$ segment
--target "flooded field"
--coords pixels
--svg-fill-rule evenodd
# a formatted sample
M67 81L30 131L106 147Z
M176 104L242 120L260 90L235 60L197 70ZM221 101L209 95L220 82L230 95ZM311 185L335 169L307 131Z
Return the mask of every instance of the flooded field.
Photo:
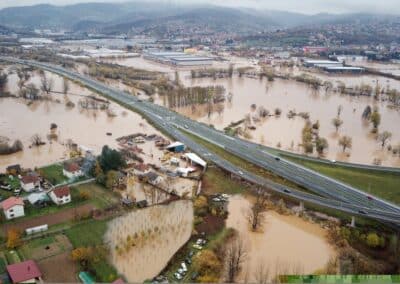
M183 84L189 87L222 85L226 90L226 94L232 93L233 97L231 101L214 105L211 114L207 105L176 107L175 110L193 119L213 125L218 129L223 129L231 123L243 119L248 115L254 117L257 113L250 108L253 103L258 107L263 106L273 114L275 108L282 109L282 114L278 117L273 116L253 122L256 129L249 132L247 139L269 146L298 153L304 153L301 144L301 131L306 121L301 117L287 118L288 111L308 112L312 122L319 121L320 125L319 136L328 139L329 146L325 154L325 158L358 163L371 164L378 160L382 165L393 166L400 166L400 158L381 148L375 134L371 134L372 125L361 119L362 113L367 106L377 107L381 115L380 131L390 131L393 135L388 143L396 147L400 142L400 130L397 126L400 116L400 110L390 108L386 102L376 102L373 98L363 97L354 97L332 93L327 93L323 90L317 91L302 83L278 79L273 82L245 77L240 78L236 76L230 79L215 79L208 78L192 79L188 70L179 69L179 77ZM303 73L307 73L325 81L329 81L336 85L340 82L345 83L349 88L365 84L375 87L377 83L383 88L394 88L400 91L400 81L379 76L365 75L335 75L313 72L299 68L286 70L294 75ZM169 66L159 64L140 58L114 59L113 62L123 65L166 72L173 76L175 69ZM352 137L353 148L344 153L338 143L339 138L344 135ZM337 134L331 120L336 116L339 105L343 108L341 115L343 123ZM154 102L168 107L168 100L164 97L156 97ZM245 61L231 59L242 67ZM226 67L228 63L215 63L222 64Z
M155 206L129 213L110 222L105 238L109 245L111 250L111 260L113 264L117 269L119 273L123 274L127 281L131 283L142 282L155 276L164 268L169 260L175 253L189 238L192 232L193 214L192 201L181 200L167 205L161 205Z
M117 147L116 137L138 132L160 134L138 115L121 107L114 103L110 104L109 109L112 115L104 110L82 109L78 104L79 100L83 99L82 95L91 95L90 91L70 82L70 93L66 96L54 92L50 96L52 100L30 102L26 100L17 98L0 98L0 125L1 135L9 138L11 142L17 139L21 140L24 146L24 150L15 154L0 156L0 171L4 170L8 165L18 163L25 167L32 167L41 166L68 158L66 143L70 138L74 143L88 147L96 153L100 153L102 147L107 144L111 147ZM62 92L62 78L53 74L47 73L48 78L54 79L54 91ZM31 137L38 133L47 145L29 148L31 144ZM50 141L45 138L49 134L51 122L57 124L57 140ZM10 75L8 86L10 92L17 92L16 75ZM146 161L151 162L154 158L151 154L153 146L149 144L145 146L144 152L148 150L150 154L145 156ZM36 74L28 82L35 82L39 88L40 77ZM66 100L72 101L76 107L66 107ZM113 135L107 135L108 131Z
M381 131L390 131L393 135L390 142L394 145L400 144L400 129L397 125L400 118L400 110L388 108L386 102L375 102L372 98L364 97L354 97L332 93L327 93L323 90L316 91L301 83L277 79L273 82L250 78L214 79L191 79L188 74L183 73L180 78L186 86L196 86L221 85L225 87L227 93L233 93L232 101L227 101L214 109L209 117L207 105L179 107L175 109L179 112L198 121L214 125L217 129L222 129L231 123L245 118L246 115L254 116L256 112L251 109L251 105L262 106L273 113L275 108L279 108L283 111L280 117L271 116L254 123L256 130L250 131L250 140L270 146L275 147L279 144L285 150L301 153L301 131L306 121L298 116L291 119L286 116L291 109L300 112L308 112L312 122L319 121L320 125L320 136L328 139L329 147L325 157L332 159L369 164L376 158L380 159L383 165L400 166L400 159L387 151L383 151L375 137L371 133L372 126L361 119L361 115L367 105L378 107L381 114L381 123L379 127ZM343 154L341 148L338 144L338 138L343 135L350 135L353 140L353 146L349 156ZM344 122L337 134L331 120L336 116L338 106L342 106L341 118ZM155 102L167 106L167 100L160 97Z
M269 278L271 279L280 274L311 274L317 270L324 268L329 259L335 255L335 251L327 242L325 238L325 231L318 225L309 223L295 216L283 216L271 211L267 211L263 231L254 233L250 231L246 217L246 212L250 207L250 202L243 196L236 195L230 198L228 209L229 213L226 225L237 230L243 240L248 253L243 267L242 282L246 277L248 282L256 282L255 276L261 268L268 270Z

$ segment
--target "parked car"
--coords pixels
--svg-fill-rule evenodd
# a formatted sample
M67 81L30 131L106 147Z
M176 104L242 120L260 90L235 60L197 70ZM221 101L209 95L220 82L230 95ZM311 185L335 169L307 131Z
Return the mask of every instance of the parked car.
M181 266L183 270L183 271L187 272L187 270L188 270L185 262L183 262L182 261Z
M181 275L183 276L186 275L186 271L182 268L179 268L177 272Z
M192 261L190 257L186 257L185 260L185 261L188 265L192 264Z
M191 258L194 256L194 251L190 251L188 255L190 259Z
M194 243L193 248L200 250L204 249L203 248L203 247L197 244L195 244Z
M183 277L180 273L176 272L175 271L174 276L177 280L181 280Z

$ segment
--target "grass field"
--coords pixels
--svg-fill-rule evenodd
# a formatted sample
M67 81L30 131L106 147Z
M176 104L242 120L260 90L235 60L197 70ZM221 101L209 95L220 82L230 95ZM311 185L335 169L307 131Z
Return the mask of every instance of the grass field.
M364 191L397 204L400 204L400 174L386 173L381 171L365 170L358 169L322 163L285 156L285 158L330 177L334 178L345 183Z
M41 168L40 171L41 174L54 185L60 184L65 182L68 181L68 178L63 175L63 166L59 164L54 164L49 166Z
M17 252L18 251L12 250L8 251L5 251L5 256L7 260L8 264L12 264L17 263L22 261L20 257Z
M107 220L99 221L93 220L88 221L88 222L77 225L66 231L66 234L72 244L74 248L92 246L100 245L103 244L103 237L107 229ZM97 282L111 282L117 278L117 273L115 268L105 260L99 260L92 268L95 272Z
M203 182L202 186L204 189L205 193L210 194L220 193L235 194L243 193L244 186L234 180L230 179L230 174L226 173L222 170L216 167L209 167L203 177Z
M217 155L224 159L241 168L260 176L273 181L277 183L301 190L305 190L303 188L287 180L264 169L251 163L236 156L228 152L222 148L206 141L194 135L184 131L181 131L186 135L199 144L204 146Z
M107 229L107 221L101 221L91 220L87 222L77 225L66 231L66 234L69 239L74 247L82 247L103 244L103 236Z
M119 194L112 191L94 182L80 185L72 188L74 193L78 198L80 192L85 192L89 194L90 198L90 203L94 205L96 208L100 209L109 207L119 202L120 196Z
M6 272L6 268L7 262L6 258L3 252L0 252L0 275Z

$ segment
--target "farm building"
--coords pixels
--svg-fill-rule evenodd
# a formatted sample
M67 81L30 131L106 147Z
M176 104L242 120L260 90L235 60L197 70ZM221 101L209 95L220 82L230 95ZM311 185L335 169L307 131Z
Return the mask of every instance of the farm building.
M166 149L172 152L178 152L176 153L183 152L185 149L185 145L183 143L176 141L178 142L175 142L167 146Z

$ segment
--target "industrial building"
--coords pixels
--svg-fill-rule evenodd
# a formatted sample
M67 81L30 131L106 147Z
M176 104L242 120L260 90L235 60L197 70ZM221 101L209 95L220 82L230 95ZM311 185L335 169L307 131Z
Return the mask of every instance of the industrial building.
M182 52L175 52L153 51L148 51L143 54L143 58L150 60L165 64L177 66L190 66L211 65L213 62L213 58L193 55Z
M304 60L304 64L302 64L306 67L316 68L321 69L327 72L334 73L362 73L365 69L361 67L358 67L344 66L342 62L326 60Z

